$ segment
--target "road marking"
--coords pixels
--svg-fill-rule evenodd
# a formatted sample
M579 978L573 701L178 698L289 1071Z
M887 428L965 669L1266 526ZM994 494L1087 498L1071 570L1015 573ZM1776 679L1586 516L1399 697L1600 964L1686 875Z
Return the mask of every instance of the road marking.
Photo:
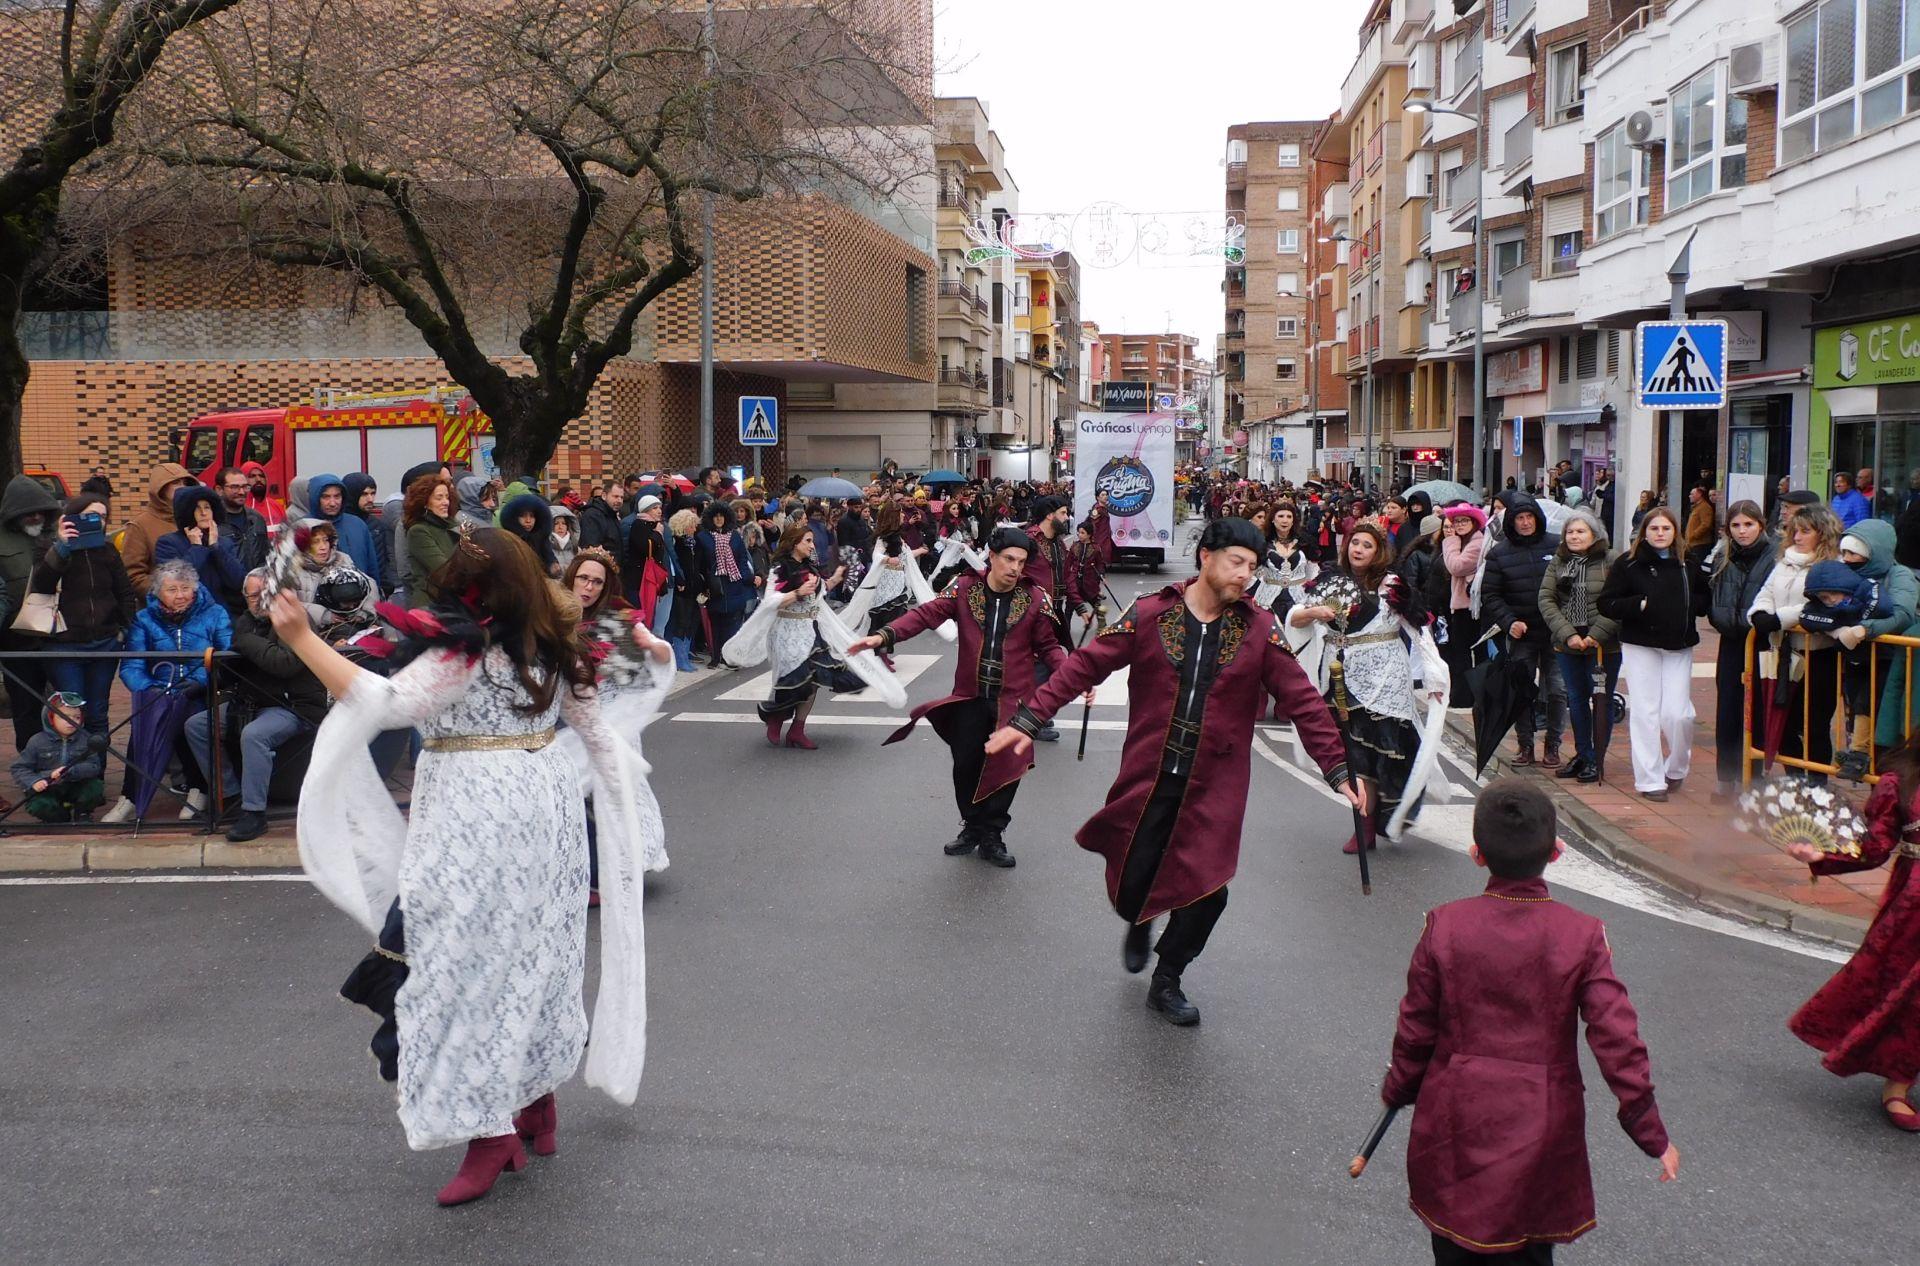
M1777 929L1748 924L1694 907L1646 881L1598 863L1576 849L1569 849L1546 872L1550 884L1674 922L1831 962L1845 962L1852 956L1849 950L1796 936ZM1472 803L1425 806L1405 838L1416 838L1464 855L1472 839ZM1267 743L1256 743L1253 748L1269 761L1323 797L1346 808L1349 803L1321 779L1299 768L1293 761L1268 749ZM1262 732L1269 742L1278 742L1269 726Z
M715 702L762 702L770 697L774 678L770 669L716 696ZM895 655L896 674L903 687L908 686L930 667L939 661L939 655ZM843 703L870 703L877 702L868 690L832 696L837 701Z
M37 877L0 877L0 886L19 886L23 887L116 884L205 883L256 882L308 882L304 872L263 872L242 874L228 873L154 874L59 876Z

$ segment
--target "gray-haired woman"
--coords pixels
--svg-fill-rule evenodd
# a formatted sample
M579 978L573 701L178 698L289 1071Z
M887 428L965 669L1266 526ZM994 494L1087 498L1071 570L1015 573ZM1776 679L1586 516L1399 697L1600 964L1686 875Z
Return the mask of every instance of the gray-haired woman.
M1592 512L1577 507L1562 524L1560 544L1543 573L1537 603L1547 624L1565 689L1576 755L1573 761L1557 770L1555 777L1593 784L1599 777L1592 702L1595 662L1604 666L1606 700L1610 700L1620 672L1619 627L1617 621L1599 613L1598 600L1614 557L1605 528Z

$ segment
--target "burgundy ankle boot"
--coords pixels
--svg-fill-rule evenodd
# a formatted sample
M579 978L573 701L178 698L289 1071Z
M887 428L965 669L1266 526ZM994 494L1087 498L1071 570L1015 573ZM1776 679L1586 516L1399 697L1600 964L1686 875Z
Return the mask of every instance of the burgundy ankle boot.
M514 1117L514 1126L520 1138L528 1142L534 1155L544 1157L556 1154L557 1106L554 1094L550 1092L529 1105Z
M796 720L788 732L786 746L793 748L805 750L816 750L816 745L810 741L805 732L803 721Z
M769 745L777 747L781 744L781 732L784 721L780 717L766 721L766 734Z
M443 1206L454 1206L481 1198L490 1191L502 1171L518 1172L528 1165L528 1159L517 1134L471 1139L466 1155L455 1176L438 1194L438 1203Z

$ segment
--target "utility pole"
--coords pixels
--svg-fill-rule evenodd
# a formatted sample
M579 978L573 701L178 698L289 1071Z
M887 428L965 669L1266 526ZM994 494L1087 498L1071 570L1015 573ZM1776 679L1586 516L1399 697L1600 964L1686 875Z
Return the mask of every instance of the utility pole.
M715 243L714 238L714 199L711 190L702 190L701 344L700 389L700 462L703 467L713 465L715 456L714 376ZM706 0L701 27L702 51L705 79L702 103L704 143L710 171L713 119L713 77L716 66L714 0ZM758 452L756 448L756 474L758 470Z
M1685 421L1685 413L1668 409L1665 413L1667 432L1666 486L1675 510L1685 512L1685 476L1682 468ZM1687 289L1690 278L1690 250L1698 231L1694 229L1688 233L1666 274L1670 284L1669 320L1683 322L1687 317ZM1642 369L1636 361L1635 372L1640 373Z

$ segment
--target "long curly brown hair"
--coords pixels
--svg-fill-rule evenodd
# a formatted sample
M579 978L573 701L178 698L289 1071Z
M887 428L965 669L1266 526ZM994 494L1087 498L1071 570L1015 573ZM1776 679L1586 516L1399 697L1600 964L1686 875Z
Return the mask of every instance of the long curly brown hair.
M403 504L403 525L410 527L420 521L427 512L435 488L445 486L449 495L448 507L450 519L458 504L453 481L443 476L435 476L430 478L418 478L408 487Z
M480 528L463 538L449 560L431 577L438 592L455 597L478 617L487 618L487 641L504 649L532 702L524 711L530 714L546 711L553 704L560 682L568 683L578 698L593 688L596 673L575 626L564 620L541 562L526 543L513 534L498 528Z

